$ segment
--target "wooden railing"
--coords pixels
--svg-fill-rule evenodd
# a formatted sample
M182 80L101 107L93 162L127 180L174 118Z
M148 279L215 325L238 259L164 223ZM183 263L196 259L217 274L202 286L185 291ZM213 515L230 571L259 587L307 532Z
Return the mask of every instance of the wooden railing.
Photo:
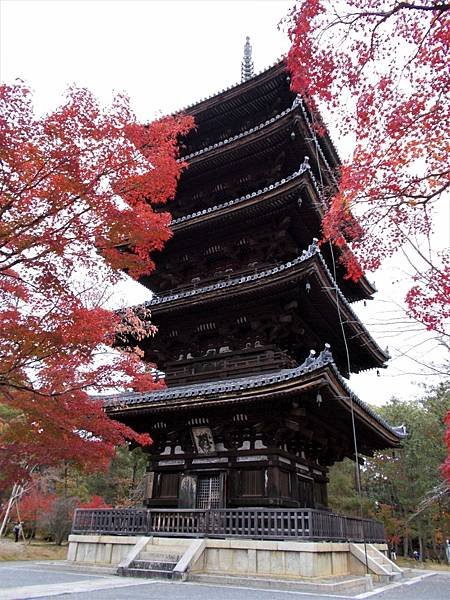
M250 509L213 509L209 510L189 509L76 509L71 533L78 534L151 535L190 537L234 537L281 540L286 539L305 539L331 541L354 541L385 542L383 523L377 521L344 516L312 509Z
M242 376L279 370L285 368L294 368L299 364L288 357L284 352L264 349L253 348L249 350L242 349L241 351L219 353L209 356L202 356L187 360L168 362L166 366L166 380L171 385L183 385L192 381L194 375L196 383L213 379L214 374L220 374L223 379L233 376Z

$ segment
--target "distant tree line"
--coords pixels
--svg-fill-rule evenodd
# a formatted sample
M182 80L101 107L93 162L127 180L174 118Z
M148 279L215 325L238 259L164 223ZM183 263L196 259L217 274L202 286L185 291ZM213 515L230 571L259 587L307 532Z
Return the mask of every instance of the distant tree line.
M441 470L446 457L445 432L445 418L450 406L450 381L428 390L420 400L401 401L395 398L376 410L390 423L405 423L408 434L400 449L379 452L365 460L365 464L360 469L362 485L362 499L358 497L355 488L355 464L349 460L336 464L330 471L329 499L332 509L338 512L359 515L362 507L363 515L383 520L388 540L397 553L408 557L416 549L423 559L445 561L445 543L450 534L450 503L448 483Z
M23 493L10 512L9 520L10 530L16 521L22 522L25 538L31 540L36 537L60 544L64 542L70 533L74 510L78 508L96 508L141 506L144 493L143 486L146 461L145 453L139 448L118 447L107 471L102 472L86 473L74 464L65 462L58 466L38 468L25 484ZM8 503L10 490L5 489L0 500L0 507L5 511Z

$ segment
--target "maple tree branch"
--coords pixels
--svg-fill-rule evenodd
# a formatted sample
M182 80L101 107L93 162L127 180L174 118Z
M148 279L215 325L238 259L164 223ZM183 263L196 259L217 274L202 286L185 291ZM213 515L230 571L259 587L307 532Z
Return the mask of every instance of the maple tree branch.
M57 173L59 168L70 161L64 160L60 163L56 163L52 169L44 174L38 181L33 184L27 184L17 191L13 192L13 197L11 201L2 207L0 211L0 216L2 215L13 207L15 201L20 200L23 193L29 190L37 188L40 184L47 179L53 174ZM35 179L44 168L45 163L38 170L34 177ZM13 172L18 169L12 169L12 173ZM20 168L23 170L23 167Z
M328 30L340 25L344 25L349 28L343 39L346 39L354 25L359 21L367 19L370 17L380 17L371 30L370 39L370 57L362 62L359 71L361 72L364 67L374 56L374 52L375 38L378 28L396 14L403 10L415 10L429 12L437 12L432 21L427 31L424 35L415 54L407 63L404 68L413 61L436 21L450 9L450 3L442 3L431 6L418 4L407 2L400 2L388 11L375 11L365 10L354 12L349 12L341 16L334 10L336 18L320 30L318 39L320 42L320 36Z
M404 65L400 75L403 75L404 71L408 68L417 57L422 49L425 41L429 35L435 22L442 16L443 12L433 17L427 30L423 35L421 41L417 44L417 48L414 53Z
M408 188L421 182L426 181L431 178L443 178L450 173L450 171L446 172L431 174L415 179L409 182L401 189L397 192L393 192L389 194L385 193L380 193L377 197L378 201L385 200L383 201L396 200L396 204L388 203L385 205L388 210L394 209L404 205L411 207L411 205L424 207L430 202L443 194L450 186L450 181L446 180L439 188L426 194L407 192ZM353 205L364 203L373 204L373 198L369 195L360 195L353 201ZM411 200L403 199L403 197Z
M400 226L400 225L397 224L397 226L401 232L404 238L417 253L422 259L433 271L437 273L441 273L440 269L433 264L421 251L417 244L414 244L408 235L403 232ZM417 268L413 267L416 271L417 271ZM424 276L423 272L421 275Z
M70 209L79 200L83 199L83 195L78 194L69 196L62 206L56 206L52 203L46 213L42 213L27 223L15 230L14 235L6 240L6 243L10 243L11 239L19 237L34 227L41 224L44 221L49 218L58 216L64 211ZM58 232L58 229L54 230Z
M39 253L28 257L23 255L23 251L33 249L31 248L42 246L42 242L38 239L35 244L28 245L6 255L7 254L0 249L0 254L4 254L6 258L3 262L3 267L0 261L0 271L2 271L13 268L19 264L34 263L41 259L45 256L55 251L52 248L47 246ZM67 231L74 221L78 219L85 214L92 210L92 207L89 205L80 212L73 215L63 224L56 228L52 231L53 235L58 233L62 234ZM10 260L15 254L18 257L15 261L6 263L6 260ZM44 218L46 218L52 215L48 215ZM22 230L21 234L26 232Z
M400 2L388 11L375 11L365 10L347 13L342 17L338 17L341 19L351 18L350 23L343 20L339 21L340 24L352 24L356 21L364 17L381 17L383 22L390 18L390 17L403 10L416 10L428 12L433 12L444 13L450 9L450 4L446 3L436 4L432 6L427 5L423 5L407 2Z

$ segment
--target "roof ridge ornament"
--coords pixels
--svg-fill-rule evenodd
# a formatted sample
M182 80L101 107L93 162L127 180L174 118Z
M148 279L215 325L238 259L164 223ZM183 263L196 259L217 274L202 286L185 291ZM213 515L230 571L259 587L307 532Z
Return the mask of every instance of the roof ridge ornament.
M246 35L246 41L244 47L244 54L243 59L241 63L241 82L245 82L254 77L254 64L252 58L252 47L250 43L250 37Z

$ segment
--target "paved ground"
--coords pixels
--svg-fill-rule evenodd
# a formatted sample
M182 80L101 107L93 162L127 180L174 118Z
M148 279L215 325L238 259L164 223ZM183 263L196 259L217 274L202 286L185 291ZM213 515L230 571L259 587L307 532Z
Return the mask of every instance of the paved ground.
M191 583L175 583L116 577L83 571L76 572L69 570L55 569L41 562L0 562L0 600L15 600L37 598L54 598L63 594L69 600L130 600L150 599L155 600L293 600L323 600L331 598L338 598L348 600L357 600L368 598L375 600L450 600L450 574L421 572L404 584L397 584L355 596L312 594L292 591L291 592L207 585Z

